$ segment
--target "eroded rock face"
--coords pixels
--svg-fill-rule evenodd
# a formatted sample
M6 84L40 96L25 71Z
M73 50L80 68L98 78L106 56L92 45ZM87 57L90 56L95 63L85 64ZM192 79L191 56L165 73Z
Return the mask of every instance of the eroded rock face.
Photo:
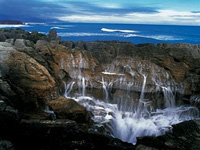
M102 143L108 143L101 148L123 148L123 143L117 142L111 138L107 138L89 133L85 130L83 132L79 130L79 126L76 122L80 124L85 123L90 124L90 116L85 107L79 105L76 101L57 96L64 95L63 89L66 84L71 82L74 86L74 91L84 96L86 92L101 99L104 94L102 88L112 87L107 95L111 97L111 100L115 100L122 95L127 94L126 90L133 92L129 99L140 96L144 78L147 78L146 86L144 90L145 94L157 92L157 84L160 84L160 88L166 87L171 84L175 85L181 83L181 87L186 91L177 91L182 94L186 94L186 101L194 103L199 106L200 76L200 71L199 67L200 63L200 45L178 44L158 44L160 45L146 44L134 45L127 42L62 42L63 45L59 44L60 40L56 33L52 31L46 38L47 41L41 39L37 33L28 34L21 30L16 36L13 30L7 35L0 38L8 42L0 42L0 116L1 122L6 122L10 124L9 128L13 128L12 123L16 123L21 135L21 139L26 139L26 133L30 133L34 137L38 137L40 133L34 133L31 129L35 131L41 131L42 137L48 137L50 141L56 137L67 137L65 140L71 135L76 136L81 133L80 137L70 138L70 142L63 145L78 148L94 146L96 148L101 145L97 142L99 137ZM190 146L195 149L195 144L198 145L199 133L193 131L193 129L199 130L199 124L192 122L188 124L174 129L174 133L161 137L141 140L135 149L180 149L188 146L184 142L192 143ZM54 111L58 119L71 119L75 121L43 121L39 120L35 121L29 120L21 121L19 118L17 121L13 118L18 118L19 114L23 113L23 118L46 119L50 119L44 110L46 103ZM26 35L27 39L16 39L17 37L22 38L22 35ZM62 92L58 93L55 87L59 87ZM44 143L41 149L47 149ZM11 129L6 129L4 135L8 131ZM136 147L129 146L132 150ZM188 126L193 128L186 130ZM87 91L82 90L85 86ZM104 111L95 113L106 113ZM3 132L5 128L0 128ZM61 134L64 129L65 134ZM194 139L190 133L196 137ZM13 39L7 39L8 36ZM32 143L30 138L28 142ZM152 141L158 145L152 144ZM115 147L116 143L120 144ZM4 125L0 123L1 127ZM178 136L181 136L179 140ZM155 97L150 98L155 99Z
M141 44L135 45L128 42L124 42L110 41L103 42L77 42L71 45L76 48L76 47L81 48L92 53L92 54L99 62L102 65L111 63L116 58L120 57L124 58L129 57L136 59L151 61L153 63L165 69L174 78L175 82L184 84L184 91L185 95L190 95L193 93L198 93L200 90L200 71L199 67L200 57L200 45L182 44L172 44L162 43L157 45L149 44ZM65 45L65 43L62 44Z
M39 107L40 103L41 103L45 104L49 98L50 100L51 98L50 92L55 86L55 82L46 69L32 58L23 53L15 51L11 53L9 58L6 62L9 68L7 75L12 85L17 87L17 91L18 95L24 99L23 101L25 105L31 105L33 104L35 108Z
M79 69L89 70L90 73L92 69L94 71L97 64L98 63L93 57L90 53L80 50L72 50L61 45L57 44L48 43L44 41L38 41L36 45L35 46L38 53L47 63L48 64L43 64L48 70L54 78L58 80L56 81L67 81L71 78L75 78L79 76L78 75Z
M0 94L8 98L10 104L15 106L21 110L29 110L29 108L36 109L42 107L50 98L51 100L51 93L54 93L55 84L54 80L46 69L46 68L41 65L36 61L35 60L24 53L16 51L12 46L6 43L2 43L4 44L1 44L1 48L0 52L2 58L0 64L3 71L3 73L1 81L1 91L3 92Z

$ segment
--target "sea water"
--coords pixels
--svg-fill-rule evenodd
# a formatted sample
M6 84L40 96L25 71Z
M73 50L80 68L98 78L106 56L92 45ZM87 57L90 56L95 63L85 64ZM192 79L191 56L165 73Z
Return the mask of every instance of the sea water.
M135 44L146 43L152 43L156 44L161 43L181 43L200 44L200 26L189 26L167 25L156 25L134 24L112 24L90 23L27 23L24 25L0 25L0 28L22 28L29 32L34 31L38 31L41 33L48 34L49 30L53 29L57 31L59 36L61 36L62 40L79 41L108 41L112 40L127 41L131 42Z

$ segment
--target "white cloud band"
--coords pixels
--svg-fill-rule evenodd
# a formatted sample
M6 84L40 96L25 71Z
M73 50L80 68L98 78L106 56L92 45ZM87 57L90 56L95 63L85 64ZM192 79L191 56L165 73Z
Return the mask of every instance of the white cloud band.
M56 18L63 21L76 22L88 22L92 23L96 22L101 23L135 23L154 24L167 24L186 25L200 25L200 13L196 13L184 11L164 10L160 10L156 13L129 13L122 16L112 14L110 15L97 15L93 14L89 15L72 15L66 16L58 17Z

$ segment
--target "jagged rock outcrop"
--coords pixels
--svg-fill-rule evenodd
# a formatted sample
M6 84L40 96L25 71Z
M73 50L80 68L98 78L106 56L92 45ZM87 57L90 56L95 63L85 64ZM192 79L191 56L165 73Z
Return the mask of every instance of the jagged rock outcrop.
M9 39L15 39L13 40L20 39L24 39L29 40L34 43L36 43L38 40L43 39L46 37L46 36L42 34L37 32L38 31L34 31L30 33L25 31L26 30L19 29L13 30L15 29L0 29L0 42L4 42Z
M76 48L81 48L92 53L93 56L98 60L100 64L108 64L112 62L115 58L122 57L127 57L136 58L144 60L148 60L163 68L170 73L177 83L184 83L184 93L187 95L191 95L194 93L198 93L200 89L200 74L199 70L200 54L200 45L182 44L169 44L165 43L156 45L150 44L141 44L135 45L129 42L107 41L103 42L99 41L100 42L79 42L70 45L63 42L63 44L69 47L72 45Z
M1 91L0 95L5 99L3 100L7 100L7 103L16 108L23 111L33 111L39 109L43 109L42 108L49 99L52 99L53 93L55 94L55 82L53 78L52 78L47 70L35 60L24 53L18 51L12 46L7 43L1 43L0 52L0 54L2 58L0 62L1 74L1 80L0 78L1 87L0 91Z
M156 98L152 95L148 96L149 93L155 93L169 86L173 86L175 90L170 92L178 92L176 101L182 103L184 99L188 103L192 103L199 106L200 102L200 46L187 44L142 44L136 45L126 42L119 42L115 41L105 42L75 42L67 41L61 42L55 31L51 31L48 35L43 35L36 32L29 33L22 30L0 30L0 40L5 42L0 42L0 138L11 141L17 149L23 149L23 143L27 143L33 145L32 149L76 149L136 149L164 149L199 148L199 123L195 121L174 126L173 132L157 138L151 137L141 138L136 146L122 142L113 138L86 131L91 124L91 117L89 112L82 106L72 99L68 99L58 96L68 96L69 92L74 93L75 98L77 93L85 97L85 93L91 94L100 99L105 95L102 89L107 90L106 96L111 100L122 99L124 95L128 95L129 99L134 98L138 100L141 92L144 79L147 78L146 87L143 91L144 92L149 99L161 99L158 94ZM52 121L51 114L53 110L59 120ZM97 110L96 113L102 113L106 116L106 112ZM163 106L164 103L162 98L158 105ZM86 97L82 101L92 102ZM29 145L25 145L24 149L31 149ZM51 110L45 110L48 105ZM73 86L73 90L66 84ZM182 98L179 94L183 94Z

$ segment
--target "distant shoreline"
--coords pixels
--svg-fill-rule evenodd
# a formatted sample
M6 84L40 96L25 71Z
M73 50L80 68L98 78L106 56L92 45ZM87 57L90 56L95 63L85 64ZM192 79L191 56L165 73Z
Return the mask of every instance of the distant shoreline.
M22 25L25 24L21 21L17 20L0 20L0 24L4 24L15 25Z

